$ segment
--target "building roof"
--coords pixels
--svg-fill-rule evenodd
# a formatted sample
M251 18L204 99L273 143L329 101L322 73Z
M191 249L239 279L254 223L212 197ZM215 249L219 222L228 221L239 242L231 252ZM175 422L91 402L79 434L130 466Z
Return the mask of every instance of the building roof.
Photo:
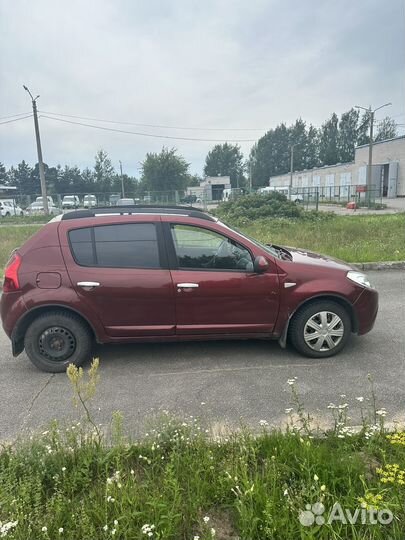
M401 135L393 138L387 139L381 141L373 142L373 146L376 145L390 142L398 140L405 139L405 135ZM369 146L369 143L366 144L358 146L355 148L356 150L360 148L367 147Z

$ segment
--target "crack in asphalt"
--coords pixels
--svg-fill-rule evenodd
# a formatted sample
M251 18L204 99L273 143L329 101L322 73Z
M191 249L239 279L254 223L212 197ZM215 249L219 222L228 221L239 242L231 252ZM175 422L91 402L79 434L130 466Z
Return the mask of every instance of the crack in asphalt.
M51 374L33 397L27 410L24 416L21 428L23 429L25 427L32 410L36 402L40 396L50 383L51 381L55 376L55 374Z

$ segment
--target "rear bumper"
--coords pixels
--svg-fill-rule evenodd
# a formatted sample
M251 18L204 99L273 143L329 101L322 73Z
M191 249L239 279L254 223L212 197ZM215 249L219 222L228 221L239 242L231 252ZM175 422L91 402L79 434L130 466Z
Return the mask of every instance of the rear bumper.
M358 329L357 333L360 335L365 334L372 330L378 313L378 292L373 289L364 289L356 301L353 306L356 313L358 325Z

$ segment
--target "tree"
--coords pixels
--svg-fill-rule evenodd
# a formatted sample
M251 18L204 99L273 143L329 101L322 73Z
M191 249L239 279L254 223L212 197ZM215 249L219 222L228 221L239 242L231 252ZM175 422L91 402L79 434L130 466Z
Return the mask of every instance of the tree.
M107 193L111 191L112 184L115 174L115 172L110 159L107 153L101 148L97 153L95 157L95 164L94 168L95 174L95 187L97 191L103 193Z
M234 145L227 143L215 145L208 153L205 160L204 173L207 176L230 176L231 187L238 187L244 183L243 172L243 155L240 149L239 145Z
M6 184L7 180L7 172L5 167L3 163L1 161L0 164L0 182L4 184Z
M334 112L330 118L322 125L320 137L319 152L319 158L322 165L332 165L339 162L339 141L338 118Z
M196 187L200 186L200 185L203 180L203 178L197 174L193 174L188 175L187 183L187 187Z
M359 124L357 130L357 137L356 146L360 146L363 145L368 144L370 139L369 135L370 125L370 111L365 111L362 116L359 120Z
M182 156L178 155L175 148L170 149L163 147L160 153L147 153L145 160L141 163L142 169L142 174L141 179L143 189L149 191L166 191L183 190L187 185L189 165Z
M338 153L338 161L345 162L353 161L355 156L355 148L357 143L359 114L358 110L352 108L352 109L342 114L339 124Z
M295 124L288 128L290 142L289 144L288 153L284 158L289 162L284 162L283 169L287 172L290 168L290 158L291 146L294 145L294 150L293 154L294 162L294 170L302 170L307 167L307 142L308 137L306 127L306 123L301 119L296 120Z
M397 126L395 121L388 116L382 120L378 123L377 132L375 139L376 142L393 138L397 136Z
M304 158L304 168L309 169L319 166L319 131L312 125L310 125L307 131L306 146Z
M21 194L34 195L40 192L39 175L38 178L33 177L31 167L23 160L17 167L14 171L14 183L18 190Z

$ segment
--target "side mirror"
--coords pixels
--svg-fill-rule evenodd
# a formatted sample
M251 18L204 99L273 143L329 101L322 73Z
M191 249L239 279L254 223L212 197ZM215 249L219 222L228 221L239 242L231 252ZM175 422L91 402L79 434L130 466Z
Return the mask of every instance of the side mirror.
M257 256L254 261L254 272L258 273L262 273L266 271L269 267L269 263L268 262L264 256Z

